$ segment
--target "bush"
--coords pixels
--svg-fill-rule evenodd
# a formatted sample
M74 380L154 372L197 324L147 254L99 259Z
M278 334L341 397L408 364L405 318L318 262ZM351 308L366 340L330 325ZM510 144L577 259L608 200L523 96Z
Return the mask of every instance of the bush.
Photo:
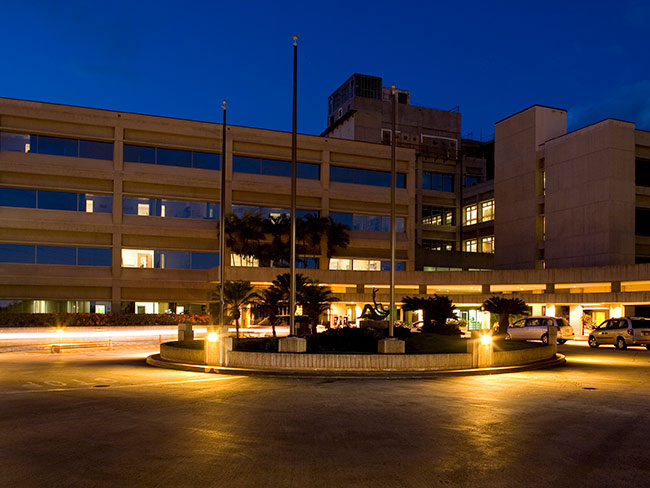
M202 314L96 314L90 313L66 314L0 313L0 327L91 327L128 326L169 325L177 325L181 323L189 323L193 325L206 325L210 323L209 315Z
M234 341L234 350L238 351L257 352L278 352L278 337L266 337L264 338L241 338L237 341Z
M343 328L331 329L307 338L307 352L315 353L330 352L358 352L377 353L377 340L384 338L386 333L372 328L361 328L345 327Z

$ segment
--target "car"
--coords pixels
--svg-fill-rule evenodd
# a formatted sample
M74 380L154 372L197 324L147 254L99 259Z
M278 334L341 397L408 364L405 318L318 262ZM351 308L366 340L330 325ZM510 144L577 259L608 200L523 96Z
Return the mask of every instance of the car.
M595 348L602 344L612 344L618 349L625 349L629 346L643 345L650 351L650 319L646 318L628 317L607 319L589 334L588 341L590 347Z
M557 331L557 340L558 344L563 344L568 340L574 339L575 335L573 329L568 323L565 318L560 317L538 316L534 316L521 319L508 326L506 335L506 339L513 340L541 340L544 344L548 344L549 340L548 331L550 327L555 327Z

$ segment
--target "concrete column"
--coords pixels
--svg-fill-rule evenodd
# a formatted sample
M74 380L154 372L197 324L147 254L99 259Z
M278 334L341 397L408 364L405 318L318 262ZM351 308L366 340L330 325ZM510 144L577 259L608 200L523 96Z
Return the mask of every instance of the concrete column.
M571 305L570 307L569 322L573 329L576 336L581 336L584 334L583 329L582 319L583 313L583 309L582 305Z
M611 292L614 293L620 293L621 291L621 281L612 281L611 284Z
M378 340L378 352L381 354L405 354L405 341L394 338L386 338L388 339Z
M123 149L124 131L119 121L114 129L113 191L112 194L113 199L112 214L112 256L111 271L112 277L111 310L112 313L120 313L121 309L121 270L122 224L123 166Z
M419 285L418 288L418 294L422 295L426 295L427 293L427 285Z
M532 315L543 315L542 310L542 304L532 304Z
M222 326L220 327L209 327L208 334L205 339L205 364L215 366L226 366L227 364L228 353L232 348L232 339L228 337L228 326Z
M356 287L356 293L359 294L364 294L365 292L365 288L364 284L357 284Z
M178 325L178 341L184 342L185 341L192 341L194 338L194 336L192 324L183 323Z
M491 293L490 284L483 284L482 287L482 294L489 294Z
M468 342L468 352L472 357L472 368L488 368L493 366L493 347L492 342L484 344L481 343L481 337L485 334L480 331L473 330L475 331L471 331L471 336Z

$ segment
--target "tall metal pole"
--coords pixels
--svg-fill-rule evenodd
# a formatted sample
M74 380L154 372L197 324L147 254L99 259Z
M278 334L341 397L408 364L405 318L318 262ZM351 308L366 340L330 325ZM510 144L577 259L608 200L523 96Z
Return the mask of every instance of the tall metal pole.
M219 326L224 326L224 311L225 307L224 288L224 281L226 261L225 242L225 217L226 173L226 103L224 99L222 107L223 113L222 136L221 168L221 187L220 210L220 223L219 228L220 250L220 299Z
M291 248L290 261L290 308L289 312L290 318L290 336L296 336L295 318L296 302L296 203L297 160L297 56L297 36L293 36L294 53L293 66L293 102L292 125L292 165L291 188Z
M396 98L397 100L395 85L392 85L392 126L391 161L391 249L390 272L390 302L389 337L394 337L395 300L395 259L396 237L396 146L397 106Z

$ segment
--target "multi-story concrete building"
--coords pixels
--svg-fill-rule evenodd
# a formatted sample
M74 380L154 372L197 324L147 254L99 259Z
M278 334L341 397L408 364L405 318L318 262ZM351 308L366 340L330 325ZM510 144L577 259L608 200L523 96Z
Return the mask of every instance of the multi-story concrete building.
M416 270L489 269L493 267L494 235L493 229L494 207L491 178L494 171L488 171L491 145L461 139L461 115L458 110L442 110L411 105L409 91L396 89L397 109L395 142L398 147L406 147L414 150L416 159L416 197L415 216ZM328 128L323 132L323 136L391 145L393 139L392 128L393 117L392 88L383 87L381 77L354 74L329 97L328 112Z
M45 311L196 311L205 306L219 276L218 222L219 204L239 213L252 209L268 215L289 211L291 133L229 126L225 156L220 155L222 126L218 124L0 98L0 303L6 310ZM633 124L608 120L565 135L563 110L533 107L496 124L494 185L482 180L460 192L443 192L456 212L455 245L494 246L497 271L425 271L418 264L417 232L423 218L418 202L443 197L438 190L426 189L425 172L449 166L449 175L465 175L457 159L427 159L413 147L398 147L397 217L398 221L396 296L439 293L449 295L470 324L486 323L479 304L495 293L520 296L537 313L566 313L579 334L585 314L597 320L610 315L643 313L650 302L650 235L647 218L650 211L650 133L635 129ZM379 299L386 302L388 293L390 147L382 143L299 135L298 209L350 224L351 244L328 259L322 247L306 257L304 274L330 286L341 301L333 306L331 313L355 321L377 287ZM247 280L262 288L286 268L238 266L226 268L226 280ZM225 159L227 189L221 198L220 170ZM490 254L443 250L436 255ZM494 219L494 245L483 239L492 225ZM474 266L447 261L447 268L482 268ZM448 218L431 214L434 227ZM227 253L226 263L242 264Z

